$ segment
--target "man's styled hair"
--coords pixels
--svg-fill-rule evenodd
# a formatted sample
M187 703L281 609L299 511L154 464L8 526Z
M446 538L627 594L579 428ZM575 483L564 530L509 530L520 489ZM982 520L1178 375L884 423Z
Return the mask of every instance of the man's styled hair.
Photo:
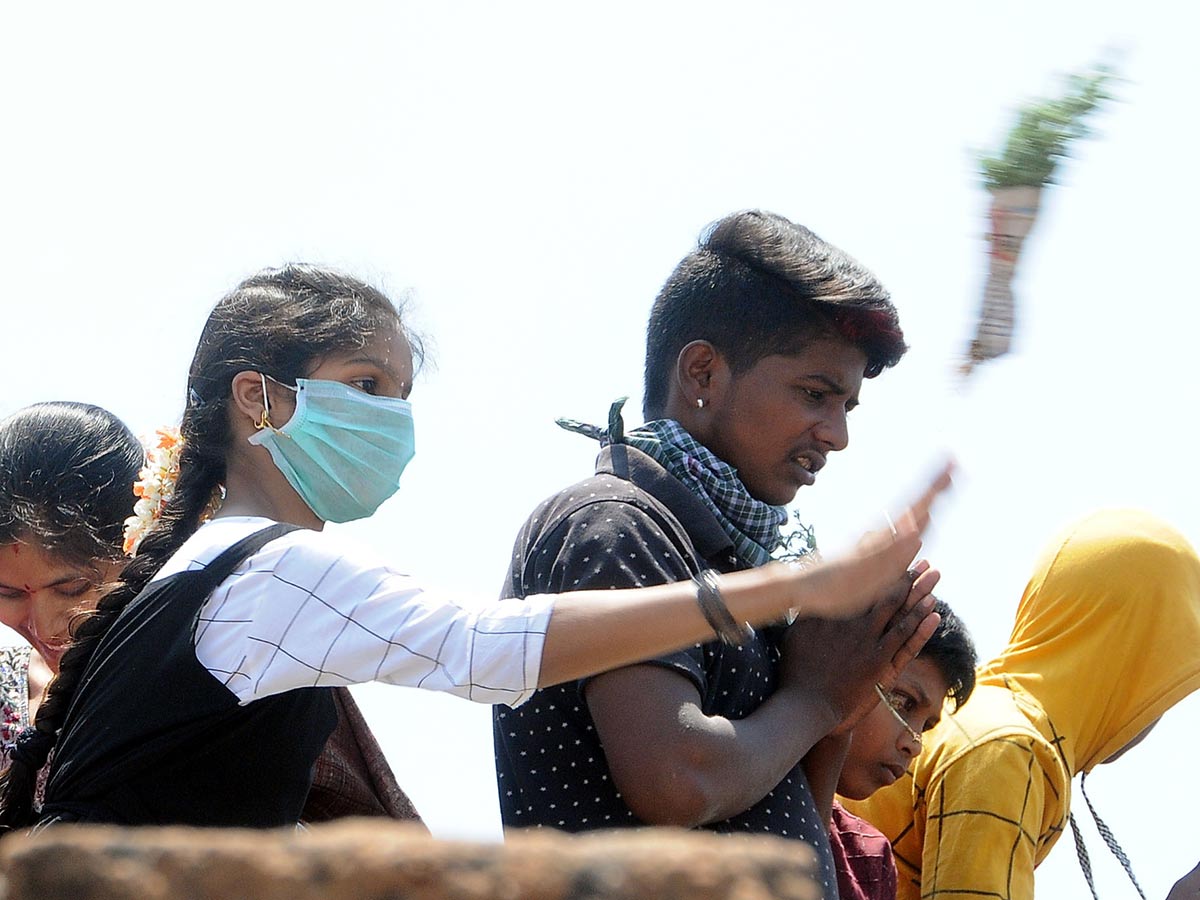
M934 609L941 617L939 625L916 658L928 660L934 664L949 686L947 696L954 700L954 710L958 710L968 699L975 687L977 653L972 639L963 621L942 599L936 599Z
M706 228L696 249L682 260L665 283L653 305L648 325L643 410L647 420L663 416L671 375L680 350L693 340L708 340L725 358L736 375L744 372L768 355L796 355L818 338L841 337L867 354L865 377L873 377L898 362L907 348L889 293L869 270L801 225L773 213L753 210L731 214Z

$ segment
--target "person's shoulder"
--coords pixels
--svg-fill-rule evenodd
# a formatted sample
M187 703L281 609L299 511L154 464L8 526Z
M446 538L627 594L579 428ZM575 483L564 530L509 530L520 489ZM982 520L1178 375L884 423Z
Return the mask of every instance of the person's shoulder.
M895 896L895 866L892 845L884 833L869 822L845 809L835 800L832 807L829 840L836 867L842 896Z
M601 504L643 504L650 495L633 483L610 473L597 473L555 492L540 503L531 516L531 520L564 518L590 506Z
M600 474L559 491L536 510L517 537L510 570L509 594L517 596L574 589L631 587L675 581L691 575L693 551L682 526L669 510L642 488L615 475Z
M527 546L542 543L553 534L584 527L599 528L620 535L631 531L640 532L650 529L657 533L672 516L659 500L647 491L630 481L609 473L599 473L560 490L543 501L527 519L522 534L522 543Z
M1002 686L985 684L977 687L966 704L952 715L945 715L935 728L922 734L922 750L902 777L863 800L840 799L851 812L872 822L894 841L899 840L914 820L915 810L923 806L927 795L936 789L975 790L987 784L989 790L998 790L997 785L1017 772L1021 777L1039 767L1056 785L1066 773L1051 738L1041 733L1022 708L1013 692Z
M924 735L924 747L915 767L914 774L917 784L925 785L964 765L977 765L986 768L1002 764L1004 759L1018 759L1023 766L1033 757L1043 769L1054 770L1061 767L1061 757L1053 734L1045 732L1038 724L1044 724L1044 713L1030 697L1002 685L984 684L978 686L962 709L942 719L937 727Z
M866 840L877 840L890 845L882 831L863 818L849 811L839 802L835 800L832 805L831 814L831 821L832 829L843 835L850 835Z
M204 568L224 551L241 540L277 523L265 517L239 516L213 519L203 523L158 570L153 579L159 581L177 573Z
M299 570L319 574L327 578L344 578L365 574L381 577L392 576L408 577L408 573L378 550L337 531L316 531L300 527L270 541L247 559L247 568L252 571L269 569L281 578L288 572Z
M1036 735L1036 729L1028 717L1023 713L1011 691L1005 688L991 685L978 685L964 706L952 714L944 716L937 726L923 736L923 757L929 758L932 754L940 757L951 756L991 740Z
M385 570L393 574L402 574L386 564L377 554L339 535L302 528L296 528L269 541L249 555L238 568L243 572L262 573L275 573L283 566L294 572L298 567L315 572L328 571L335 567L363 570ZM242 540L278 523L264 517L232 517L206 522L180 549L156 575L156 581L178 572L202 568L210 564L224 551Z

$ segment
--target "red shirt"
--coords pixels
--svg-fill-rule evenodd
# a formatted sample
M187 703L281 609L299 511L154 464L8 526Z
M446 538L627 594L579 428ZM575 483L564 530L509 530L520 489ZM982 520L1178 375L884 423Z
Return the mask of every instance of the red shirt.
M834 800L832 811L829 839L836 870L841 900L895 900L897 889L897 875L890 843L882 833L864 820L848 812Z

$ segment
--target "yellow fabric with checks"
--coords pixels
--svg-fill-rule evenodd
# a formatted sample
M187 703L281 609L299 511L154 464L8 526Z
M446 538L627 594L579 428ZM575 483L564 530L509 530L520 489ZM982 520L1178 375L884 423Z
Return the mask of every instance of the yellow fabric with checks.
M894 844L899 875L899 900L981 898L1032 900L1035 870L1068 824L1071 777L1108 759L1200 685L1200 559L1184 537L1155 518L1135 511L1110 511L1091 516L1060 536L1044 553L1022 597L1009 645L997 658L979 669L979 685L966 706L925 736L924 748L908 775L865 801L842 801L847 808L879 827Z

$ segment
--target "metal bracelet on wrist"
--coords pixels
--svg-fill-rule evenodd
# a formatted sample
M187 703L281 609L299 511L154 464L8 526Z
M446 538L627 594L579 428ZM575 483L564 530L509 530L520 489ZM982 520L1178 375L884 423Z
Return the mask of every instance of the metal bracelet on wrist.
M754 630L749 624L736 621L727 606L720 592L718 575L713 569L704 569L692 578L697 588L697 603L708 624L723 643L730 646L742 646L754 637Z

